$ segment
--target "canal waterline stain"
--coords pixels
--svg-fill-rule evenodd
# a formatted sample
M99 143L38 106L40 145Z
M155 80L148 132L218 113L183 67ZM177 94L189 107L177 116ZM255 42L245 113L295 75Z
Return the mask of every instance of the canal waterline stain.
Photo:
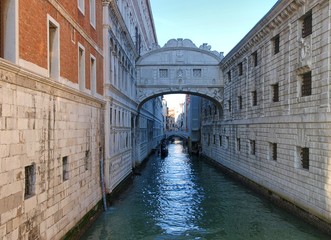
M182 144L170 144L169 149L169 155L164 159L155 156L149 160L139 176L134 179L133 183L113 204L107 212L103 214L87 232L82 239L94 240L101 239L214 239L274 239L290 239L311 240L329 239L331 238L308 224L277 207L265 199L260 197L254 192L223 174L215 168L196 158L190 158L185 152Z

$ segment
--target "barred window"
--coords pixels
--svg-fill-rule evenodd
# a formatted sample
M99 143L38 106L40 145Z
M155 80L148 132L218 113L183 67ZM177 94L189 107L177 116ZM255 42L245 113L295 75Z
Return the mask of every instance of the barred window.
M280 38L279 34L277 35L273 38L274 55L275 54L277 54L280 50Z
M213 144L216 144L216 135L214 133L213 138Z
M242 107L242 96L238 96L238 108L241 109L242 109L243 105Z
M229 112L231 112L231 108L232 108L231 104L231 100L228 100L228 108Z
M311 72L311 71L304 74L302 74L302 78L301 93L302 96L307 96L311 95L312 91L312 79Z
M35 171L35 166L33 163L32 165L26 166L25 169L25 185L24 198L26 199L32 197L35 193L35 178L36 180Z
M256 90L252 92L252 106L257 106L257 91Z
M301 164L301 165L303 169L307 169L308 171L309 167L309 148L301 148L300 154Z
M269 145L270 159L276 161L277 161L277 143L270 143Z
M273 84L272 87L272 101L275 102L279 102L279 84L277 83L275 84Z
M231 71L228 71L227 74L228 81L231 82Z
M63 181L65 181L69 179L69 170L68 157L66 156L62 158L62 164L63 176L62 174Z
M159 69L159 77L162 78L167 78L168 76L168 69Z
M310 11L303 17L302 24L302 38L304 38L310 35L311 33L312 35L312 11Z
M256 50L252 55L253 66L256 67L258 64L258 55Z
M221 136L220 134L219 139L220 146L222 146L222 134Z
M201 77L202 76L201 71L201 69L193 69L193 76L196 77Z
M238 75L241 76L243 75L243 64L241 61L238 65Z
M250 140L249 144L250 142L250 153L251 155L255 155L256 153L256 145L255 140Z
M237 138L236 141L236 150L239 152L241 149L241 143L240 138Z

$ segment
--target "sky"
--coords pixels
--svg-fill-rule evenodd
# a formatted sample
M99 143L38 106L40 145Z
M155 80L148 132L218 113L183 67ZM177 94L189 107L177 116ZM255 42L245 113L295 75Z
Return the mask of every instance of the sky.
M224 52L225 56L258 22L272 7L278 0L150 0L151 4L158 42L162 48L169 39L186 38L191 39L196 46L198 47L204 43L208 43L213 51ZM168 107L183 102L184 96L179 96L171 97L167 96Z

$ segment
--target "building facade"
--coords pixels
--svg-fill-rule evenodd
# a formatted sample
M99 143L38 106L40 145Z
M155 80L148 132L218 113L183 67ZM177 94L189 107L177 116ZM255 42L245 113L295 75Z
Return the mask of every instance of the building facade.
M0 150L1 167L0 172L0 239L59 239L67 232L90 210L101 200L100 183L99 169L104 145L103 128L104 123L103 78L103 57L102 16L96 13L102 10L101 1L95 1L1 0L0 5L0 44L1 48L0 69Z
M137 96L136 82L137 78L136 69L136 62L142 54L150 50L157 42L154 24L149 0L140 1L128 0L120 1L103 1L104 26L103 30L104 38L104 51L105 63L104 67L105 85L105 95L107 103L105 118L106 125L105 126L106 142L105 157L106 161L105 170L107 192L109 193L132 172L133 168L147 157L151 150L155 148L161 137L163 127L159 124L163 124L162 109L162 99L160 98L150 100L140 107L138 105L136 100Z
M279 1L269 12L220 63L225 84L223 105L224 113L210 114L208 104L204 106L205 115L202 125L203 139L202 143L203 153L228 168L269 190L271 194L277 195L327 223L331 223L330 160L330 144L331 140L329 132L330 124L330 40L330 2L319 0L306 1L295 0L291 1Z

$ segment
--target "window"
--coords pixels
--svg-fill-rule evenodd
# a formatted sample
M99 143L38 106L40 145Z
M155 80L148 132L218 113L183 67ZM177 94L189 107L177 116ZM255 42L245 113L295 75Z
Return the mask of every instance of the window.
M312 82L311 71L306 73L305 73L301 75L302 80L301 89L301 95L303 96L307 96L311 95L312 91Z
M159 77L162 78L167 78L168 76L168 69L159 69Z
M210 144L210 134L208 134L208 147Z
M303 17L302 22L302 38L304 38L312 34L312 11L310 11Z
M25 169L25 185L24 198L27 199L31 197L35 194L35 178L36 180L35 171L35 166L33 163L32 165L26 166Z
M237 138L236 141L236 149L239 153L241 149L241 143L240 138Z
M221 147L222 145L222 135L220 135L219 138L219 143Z
M277 83L272 85L271 84L272 94L272 102L279 102L279 84Z
M280 38L279 34L277 35L273 38L273 46L274 54L275 54L279 53L280 49Z
M95 29L96 25L96 17L95 4L95 0L89 0L90 6L90 23Z
M252 55L253 68L254 66L255 68L258 64L258 55L256 50Z
M298 148L299 152L299 157L301 168L309 170L309 148Z
M231 104L231 100L228 100L228 108L229 112L231 112L231 108L232 108Z
M226 148L229 148L229 136L226 136Z
M241 76L243 75L243 64L241 61L238 65L238 75Z
M59 33L59 25L55 22L56 21L49 16L48 17L48 61L49 77L53 79L59 79L60 71L60 60Z
M227 74L228 81L231 82L231 71L228 71Z
M85 78L85 51L84 47L80 44L78 44L78 78L79 86L80 90L85 90L86 79Z
M85 170L88 170L89 168L89 163L90 155L90 151L88 150L86 150L85 155Z
M63 181L65 181L69 179L69 174L68 169L69 171L68 164L69 166L68 161L68 157L66 156L62 158L62 175Z
M85 0L78 0L78 8L82 14L85 14Z
M96 93L96 59L92 54L90 57L90 77L91 87L91 91L92 95L95 95Z
M193 69L193 77L201 77L202 76L201 71L201 69Z
M256 145L255 140L250 140L249 143L250 154L253 155L257 154L256 153Z
M269 158L272 160L277 161L277 143L269 143Z
M253 91L251 95L252 95L252 106L257 106L257 91L255 91L257 90Z
M238 96L238 109L242 109L243 105L242 104L242 96Z
M216 135L214 133L213 138L213 144L216 144Z

